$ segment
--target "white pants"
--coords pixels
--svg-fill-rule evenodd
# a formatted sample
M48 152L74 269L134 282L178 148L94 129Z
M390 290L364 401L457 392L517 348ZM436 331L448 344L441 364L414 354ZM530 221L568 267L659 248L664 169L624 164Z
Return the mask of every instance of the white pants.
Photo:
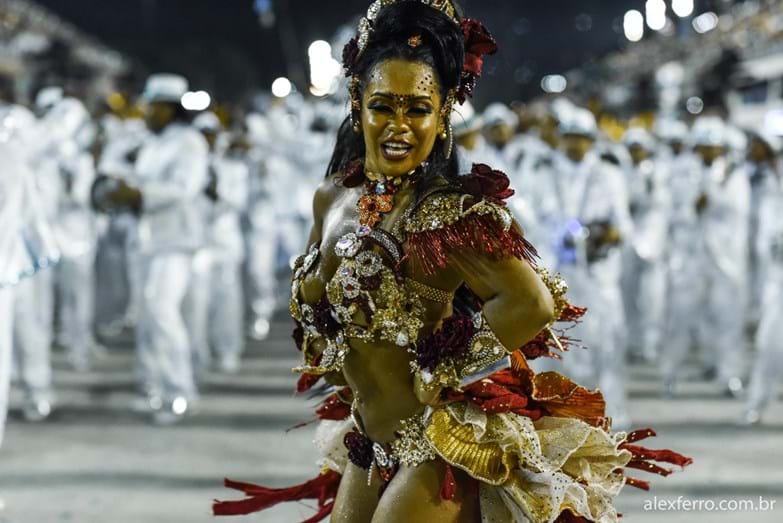
M742 284L731 279L709 263L704 270L707 276L704 307L699 311L698 338L699 346L704 356L715 362L718 382L723 385L728 385L729 379L743 375L743 358L745 347L745 339L744 334L746 306L746 288Z
M57 269L61 332L61 343L68 348L72 357L85 362L89 359L89 351L95 344L93 333L93 323L95 312L94 291L94 272L95 252L93 251L78 257L68 258L63 257Z
M209 315L211 280L212 256L210 250L205 248L196 252L191 261L191 276L183 308L184 319L190 341L192 353L192 361L195 369L199 372L207 370L211 360L211 354L209 346Z
M137 335L137 349L142 383L147 394L162 396L164 400L171 400L178 396L193 398L197 393L193 378L191 346L181 309L191 279L192 255L184 252L152 253L143 257L143 291Z
M241 354L243 347L243 296L241 278L241 260L234 257L216 256L213 260L211 275L210 304L209 320L210 324L210 344L221 358L238 358Z
M666 274L666 266L660 259L652 262L641 262L638 278L638 294L634 297L638 314L639 340L643 354L649 358L656 357L660 349L664 325L667 297Z
M247 272L250 282L251 294L250 298L251 320L253 325L259 321L269 321L276 307L276 262L278 254L278 247L274 221L274 216L270 214L267 220L251 229L248 235L248 253Z
M241 282L241 260L230 256L222 256L218 253L204 249L195 256L193 266L193 275L188 293L185 318L194 351L194 364L201 369L206 369L211 357L210 346L220 358L239 359L243 346L243 300Z
M697 248L687 250L688 245L679 246L675 245L668 261L667 272L667 309L665 321L666 343L661 346L659 362L661 375L665 383L672 383L680 378L684 363L693 348L699 323L699 314L704 302L706 283L703 264L704 254ZM694 238L692 242L696 243L698 239Z
M761 411L776 397L783 374L783 338L779 335L783 319L783 274L778 274L776 280L769 279L762 302L764 306L760 309L762 314L755 340L758 353L752 372L749 386L747 408ZM777 271L783 271L780 267Z
M30 397L47 397L51 392L52 375L51 368L51 329L52 313L39 301L42 294L47 297L53 270L45 270L38 273L33 277L24 279L14 287L14 303L13 342L15 359L18 370L18 379L25 393Z
M13 334L13 300L14 294L11 288L0 289L0 446L2 445L6 416L7 416L9 388L11 369L11 358Z

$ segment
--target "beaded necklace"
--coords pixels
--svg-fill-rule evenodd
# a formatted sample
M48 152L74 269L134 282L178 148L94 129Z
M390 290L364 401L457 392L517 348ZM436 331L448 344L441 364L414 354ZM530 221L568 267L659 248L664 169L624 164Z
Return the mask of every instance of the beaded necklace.
M405 180L412 177L416 173L415 169L402 176L390 178L382 174L365 170L364 194L358 200L356 206L360 224L371 229L382 221L382 216L392 211L394 207L394 197L400 189Z

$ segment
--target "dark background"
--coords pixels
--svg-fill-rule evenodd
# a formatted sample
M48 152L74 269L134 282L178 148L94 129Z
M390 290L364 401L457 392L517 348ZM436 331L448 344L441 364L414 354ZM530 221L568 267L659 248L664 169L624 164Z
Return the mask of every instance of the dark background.
M194 87L211 91L220 99L236 100L256 87L268 88L275 77L288 75L302 92L307 90L307 46L315 39L330 40L340 25L356 20L369 4L369 0L271 0L276 22L269 28L262 28L256 4L264 4L269 0L38 0L44 5L81 29L131 57L140 67L130 84L138 84L149 71L179 72L188 76ZM596 59L627 44L622 34L622 17L626 10L634 8L644 12L644 0L461 0L466 16L481 19L498 39L502 51L487 61L486 74L490 79L482 82L475 101L480 106L497 99L508 101L527 98L540 93L540 80L545 74L559 73ZM729 0L696 0L696 13L730 4Z

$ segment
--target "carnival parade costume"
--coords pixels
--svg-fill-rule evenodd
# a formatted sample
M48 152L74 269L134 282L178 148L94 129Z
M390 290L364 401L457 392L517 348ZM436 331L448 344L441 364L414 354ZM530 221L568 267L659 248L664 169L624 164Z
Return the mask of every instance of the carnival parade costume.
M383 216L393 210L400 180L369 171L359 158L350 163L339 178L343 187L364 189L356 204L358 220L353 231L343 235L333 247L340 264L319 301L307 304L299 290L325 253L317 242L295 263L290 311L296 325L294 338L304 357L297 392L309 391L324 376L340 373L352 350L350 340L391 345L409 353L410 373L425 390L440 391L437 403L423 405L419 414L401 421L392 441L374 441L366 434L364 422L355 407L357 393L346 386L335 391L316 410L321 421L315 437L321 454L322 474L299 486L277 489L226 480L226 486L246 493L245 500L215 502L215 515L236 515L259 511L284 501L317 500L318 512L306 522L322 521L332 512L343 472L349 462L373 475L376 470L384 482L379 497L401 467L415 467L435 459L446 463L439 496L444 500L455 499L455 467L472 478L480 504L481 522L613 522L619 518L612 501L625 484L647 489L647 482L625 476L628 469L639 469L667 476L671 471L652 462L688 465L692 460L673 451L645 449L635 443L654 434L650 429L627 433L611 433L602 395L553 372L534 374L527 361L540 357L557 357L570 346L566 324L578 321L586 310L568 303L566 282L540 268L535 268L555 301L555 321L522 347L505 348L482 312L482 301L464 285L455 292L435 288L414 279L412 274L433 275L448 267L452 256L464 251L493 260L515 258L536 266L536 254L504 203L514 193L505 174L478 163L456 183L436 183L421 193L387 230L379 226ZM460 25L465 39L465 66L455 100L471 95L482 66L482 55L495 53L495 42L480 22L459 18L450 0L408 0L429 5ZM349 77L353 75L352 65L367 45L377 18L394 0L377 0L361 23L358 37L348 44L344 56ZM439 304L454 311L433 333L426 330L425 302ZM414 34L408 44L420 45ZM415 184L417 172L407 177Z

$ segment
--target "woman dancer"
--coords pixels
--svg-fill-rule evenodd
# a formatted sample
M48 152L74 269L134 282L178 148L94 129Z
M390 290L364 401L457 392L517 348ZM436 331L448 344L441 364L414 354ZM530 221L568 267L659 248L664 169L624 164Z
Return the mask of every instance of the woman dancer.
M449 119L453 104L471 95L485 54L495 53L495 41L479 22L462 18L449 0L380 0L371 5L357 36L344 50L344 64L350 80L351 114L342 127L327 176L316 195L310 249L295 265L290 310L298 325L294 337L305 358L298 390L306 390L323 378L338 389L317 410L323 421L317 433L325 472L310 482L283 490L227 481L227 485L249 495L243 501L215 503L215 514L238 514L261 510L283 500L318 499L319 510L312 522L331 516L331 522L616 521L612 499L626 482L646 485L623 475L627 466L669 473L648 462L650 458L684 465L690 460L671 451L650 451L632 444L653 431L611 434L602 398L555 373L533 374L526 359L550 354L550 348L568 342L553 331L554 321L575 321L584 311L566 303L564 283L535 267L535 254L503 202L513 193L504 174L477 164L469 175L459 176Z

